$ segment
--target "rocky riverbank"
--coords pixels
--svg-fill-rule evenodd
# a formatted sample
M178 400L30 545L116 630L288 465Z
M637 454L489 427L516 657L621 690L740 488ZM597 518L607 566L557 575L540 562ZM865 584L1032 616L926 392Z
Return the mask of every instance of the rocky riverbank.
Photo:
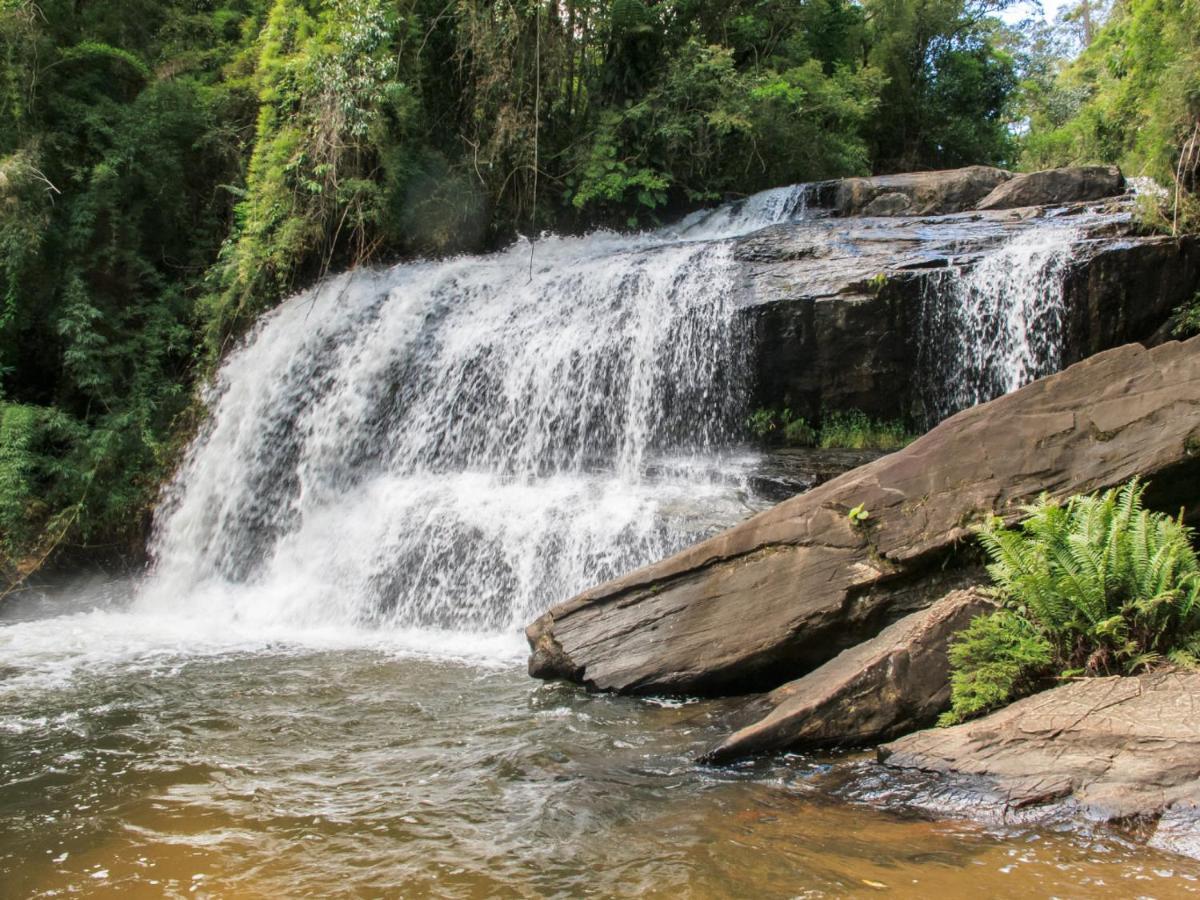
M993 513L1015 522L1023 506L1044 493L1062 497L1117 485L1138 474L1151 479L1155 491L1147 500L1174 509L1200 505L1200 414L1200 340L1146 349L1136 344L1105 352L1006 396L954 416L911 445L779 505L722 534L555 606L529 627L532 675L568 678L597 689L646 694L670 692L719 694L774 687L800 676L969 581L974 570L972 527ZM860 504L871 514L865 524L854 524L846 514Z
M1023 506L1043 494L1060 498L1113 486L1139 475L1151 480L1148 505L1196 516L1200 509L1200 338L1148 348L1134 344L1102 353L1025 388L952 417L913 444L781 504L708 541L557 605L528 628L531 675L572 679L594 689L643 694L771 692L746 700L740 727L704 756L713 763L761 752L872 745L930 725L948 702L946 648L951 637L990 602L970 588L982 580L971 528L989 515L1018 520ZM1136 678L1095 680L1068 685L955 729L919 732L882 748L881 757L888 766L954 775L957 807L943 811L993 817L1035 807L1039 816L1061 815L1066 804L1094 820L1149 823L1138 833L1164 847L1200 853L1194 706L1200 675L1165 672ZM862 522L847 515L855 506L869 511Z
M924 772L936 777L934 788L922 792L917 803L938 814L1006 822L1045 822L1077 817L1118 827L1155 847L1200 857L1200 718L1195 714L1200 693L1200 671L1166 670L1133 677L1081 679L1019 701L984 718L957 726L915 733L879 748L879 760L890 769Z

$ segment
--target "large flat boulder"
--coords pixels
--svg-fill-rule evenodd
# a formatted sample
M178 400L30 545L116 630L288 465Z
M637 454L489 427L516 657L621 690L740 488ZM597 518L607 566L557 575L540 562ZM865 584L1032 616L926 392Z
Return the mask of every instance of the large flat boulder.
M955 549L973 538L972 528L993 512L1015 522L1023 506L1045 492L1058 497L1110 487L1142 474L1166 491L1163 506L1199 505L1200 497L1200 338L1153 348L1130 344L1098 355L1004 397L955 415L903 450L841 476L662 561L603 584L549 610L527 629L532 676L569 678L598 689L637 693L733 693L771 688L804 674L913 610L927 606L944 594L956 570ZM861 503L871 514L866 526L852 524L846 513Z
M1117 166L1089 166L1060 168L1019 175L995 187L976 207L981 210L991 210L1092 201L1120 195L1126 189L1125 179Z
M1084 679L1029 697L981 719L950 728L921 731L879 748L879 759L888 767L932 773L944 780L953 778L952 811L994 820L1052 818L1071 812L1095 821L1152 825L1152 845L1200 856L1200 717L1195 713L1200 692L1200 671L1175 670L1130 677ZM928 806L939 808L935 793Z
M950 704L948 647L951 639L981 613L994 609L996 604L973 589L954 591L928 608L909 615L889 626L874 638L845 651L813 671L770 692L754 709L766 707L766 714L732 734L703 756L704 761L719 763L747 755L784 750L812 750L873 744L930 725Z
M865 178L849 178L838 181L832 207L838 215L847 216L862 215L877 216L915 215L920 216L950 214L972 209L998 186L1013 178L1012 172L985 166L972 166L959 169L900 174Z

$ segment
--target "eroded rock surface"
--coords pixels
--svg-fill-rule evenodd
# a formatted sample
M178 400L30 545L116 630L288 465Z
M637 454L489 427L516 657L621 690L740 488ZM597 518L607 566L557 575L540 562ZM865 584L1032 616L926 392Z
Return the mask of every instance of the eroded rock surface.
M1200 857L1200 672L1175 670L1137 676L1079 680L1025 699L981 719L951 728L921 731L879 748L879 759L890 768L924 771L954 778L954 801L940 805L935 798L925 804L933 809L995 820L1053 818L1076 813L1093 820L1148 828L1151 845Z
M938 579L954 577L956 546L972 537L972 527L993 512L1015 522L1022 507L1044 492L1059 497L1111 487L1139 474L1167 490L1163 506L1200 505L1200 338L1147 349L1135 344L1105 352L1011 394L953 416L907 448L833 480L673 556L588 591L551 609L528 628L531 674L542 678L566 677L599 689L638 693L731 693L772 687L804 674L909 612L929 605L946 591ZM867 528L851 524L847 512L861 503L872 514Z
M1044 227L1073 229L1072 260L1064 277L1062 361L1065 365L1119 344L1152 339L1178 306L1192 299L1200 279L1200 239L1137 236L1126 203L1113 208L1071 207L1053 215L1026 215L1030 210L1004 210L925 218L820 218L768 228L737 241L734 252L741 265L732 298L753 334L754 407L788 408L812 422L827 410L860 409L877 418L925 421L932 361L921 349L938 325L925 320L928 292L949 290L981 257L1003 243ZM1045 240L1061 240L1053 231Z
M971 209L998 186L1014 177L1012 173L996 168L984 166L972 166L959 169L900 174L865 178L847 178L838 182L834 199L834 208L839 215L929 215L954 213Z
M1003 209L1097 200L1118 195L1124 192L1126 186L1124 177L1117 166L1090 166L1061 168L1018 175L994 188L976 207L981 210Z
M765 706L767 714L732 734L704 756L704 761L718 763L748 755L781 750L807 750L872 744L931 724L950 704L948 652L950 640L976 616L995 607L994 603L972 588L952 592L928 608L902 618L871 639L846 651L803 677L779 687L751 706L753 712Z

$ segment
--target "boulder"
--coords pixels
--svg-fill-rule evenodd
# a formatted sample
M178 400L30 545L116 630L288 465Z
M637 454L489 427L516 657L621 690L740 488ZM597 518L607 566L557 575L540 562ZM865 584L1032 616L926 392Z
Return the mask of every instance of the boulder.
M1151 845L1200 856L1200 719L1196 715L1196 699L1200 694L1200 672L1171 670L1130 677L1084 679L1026 698L981 719L950 728L926 730L878 748L879 760L891 768L932 773L944 784L953 780L952 811L992 820L1038 820L1079 813L1089 820L1116 823L1127 828L1149 824ZM936 791L924 805L937 809Z
M1125 191L1125 179L1117 166L1091 166L1061 168L1019 175L995 187L976 207L981 210L993 210L1092 201L1120 195Z
M974 538L972 528L993 512L1013 522L1042 492L1059 497L1106 488L1140 474L1168 493L1157 498L1168 508L1200 505L1200 338L1153 348L1129 345L1100 354L1010 394L953 416L906 448L832 480L671 557L587 591L551 609L527 628L532 676L573 679L596 689L636 693L733 693L767 689L804 674L911 611L927 606L944 594L957 570L956 547ZM860 504L871 513L865 524L853 524L846 514Z
M908 214L920 216L950 214L972 209L995 188L1014 177L1011 172L981 165L958 169L890 175L865 178L849 178L841 180L833 193L833 211L840 216L869 215L882 216Z
M913 199L907 194L894 191L887 193L880 194L864 207L861 214L868 217L884 217L904 215L911 212L913 208Z
M994 608L994 603L973 589L954 591L928 608L911 614L887 627L875 637L846 651L811 672L770 692L755 709L765 705L769 712L725 739L702 757L705 762L722 762L748 755L781 750L807 750L868 745L930 725L950 704L948 647L951 639L979 614Z

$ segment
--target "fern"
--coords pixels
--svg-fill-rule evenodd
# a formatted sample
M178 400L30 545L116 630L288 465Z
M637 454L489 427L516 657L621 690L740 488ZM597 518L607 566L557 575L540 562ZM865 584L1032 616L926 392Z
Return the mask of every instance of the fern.
M980 540L990 560L988 569L1005 609L991 618L976 620L952 648L952 710L945 721L958 721L1012 699L1038 674L1042 659L1034 650L1045 644L1047 671L1093 675L1137 672L1167 662L1190 667L1200 663L1200 573L1191 530L1179 520L1143 508L1144 485L1135 480L1097 496L1075 496L1062 505L1045 497L1025 510L1027 517L1018 529L1008 529L996 518L981 529Z

